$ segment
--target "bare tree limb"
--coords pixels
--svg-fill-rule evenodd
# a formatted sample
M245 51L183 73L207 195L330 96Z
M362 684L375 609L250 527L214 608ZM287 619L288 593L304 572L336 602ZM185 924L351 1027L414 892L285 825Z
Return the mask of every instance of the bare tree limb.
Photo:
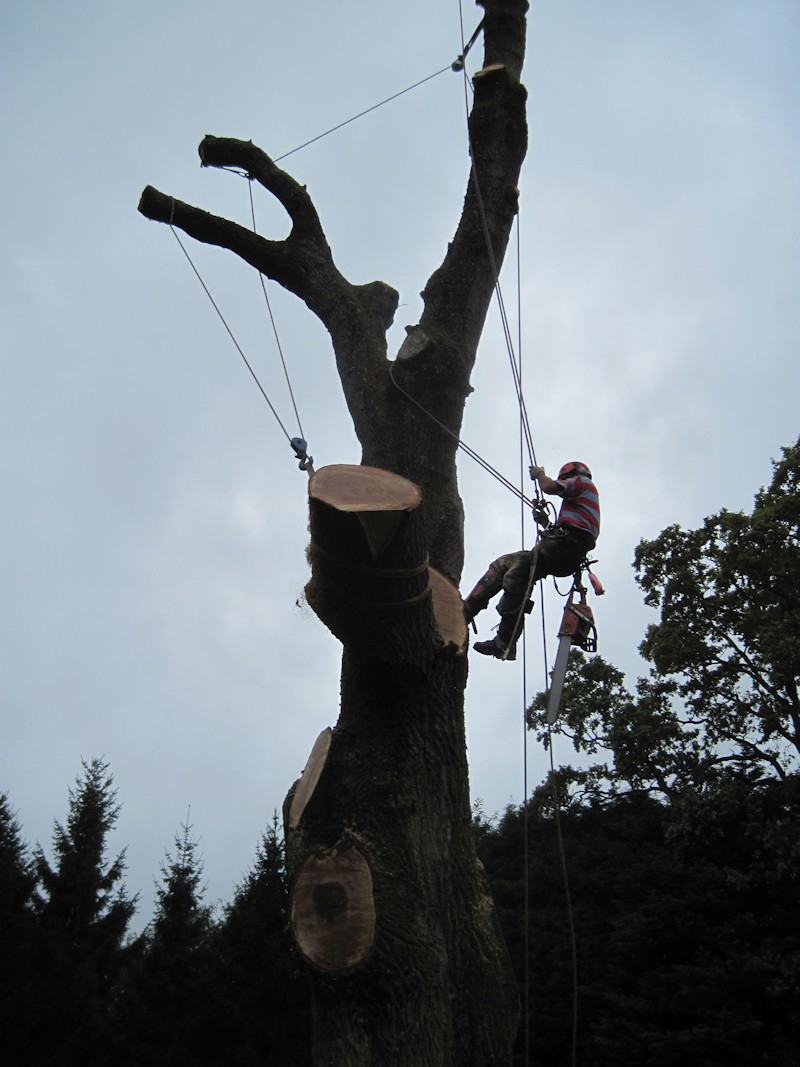
M329 261L333 263L332 255L315 208L307 190L285 171L278 167L268 155L251 141L206 135L198 147L202 167L235 168L242 170L276 198L289 214L293 225L290 240L306 242L316 246L319 254L326 253Z

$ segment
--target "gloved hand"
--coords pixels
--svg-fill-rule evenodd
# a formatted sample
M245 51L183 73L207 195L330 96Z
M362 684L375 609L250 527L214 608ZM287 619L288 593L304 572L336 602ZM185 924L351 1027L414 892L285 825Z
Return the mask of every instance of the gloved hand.
M531 479L537 480L540 475L545 473L544 468L540 466L531 465L529 469Z
M533 503L532 508L532 514L537 525L543 529L548 529L552 524L548 508L548 504L543 500L538 500Z

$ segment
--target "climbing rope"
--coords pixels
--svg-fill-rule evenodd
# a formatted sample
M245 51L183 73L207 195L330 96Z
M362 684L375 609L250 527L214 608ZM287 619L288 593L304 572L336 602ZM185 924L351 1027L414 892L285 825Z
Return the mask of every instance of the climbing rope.
M572 1027L571 1060L572 1067L576 1067L577 1059L578 990L577 939L569 880L560 816L560 806L554 760L552 730L548 723L548 735L554 818L556 828L562 877L565 893L570 940L571 954L572 986Z
M493 276L496 296L505 341L522 425L528 450L529 464L534 466L536 458L524 396L522 391L520 369L515 354L497 265L491 240L486 213L476 166L474 148L469 130L470 81L462 65L463 75L464 95L472 178L475 186L476 200L483 230L487 254ZM461 0L459 0L459 12L463 48L463 14ZM538 497L538 486L534 493Z
M395 387L413 404L444 432L454 439L461 450L517 497L525 505L532 509L534 502L525 496L524 492L495 468L477 452L464 442L456 431L452 430L403 387L397 381L394 375L394 363L390 363L389 370L389 377Z
M479 183L473 148L470 137L470 153L476 197L485 239L488 258L493 272L497 300L519 411L520 439L520 486L524 478L524 447L527 447L530 465L536 464L536 455L522 385L521 299L519 222L517 218L517 295L518 341L516 358L514 349ZM529 951L529 906L530 902L528 833L527 686L527 653L525 633L523 629L523 817L523 824L524 990L524 1063L530 1063L530 1029L529 1010L530 988ZM577 945L566 858L560 820L560 809L553 758L552 737L548 726L554 814L562 874L566 895L572 958L572 1066L576 1065L578 992ZM548 677L547 642L544 615L544 589L540 589L542 641L546 690ZM536 542L531 556L530 585L532 589L540 538L539 521L541 513L534 508L534 516L537 520ZM465 106L469 118L469 83L464 70ZM522 602L515 629L521 625L530 590ZM521 506L521 536L523 549L526 543L524 510ZM463 23L462 4L459 0L459 10L463 43ZM536 503L541 501L538 484L534 481ZM520 488L518 495L524 497Z

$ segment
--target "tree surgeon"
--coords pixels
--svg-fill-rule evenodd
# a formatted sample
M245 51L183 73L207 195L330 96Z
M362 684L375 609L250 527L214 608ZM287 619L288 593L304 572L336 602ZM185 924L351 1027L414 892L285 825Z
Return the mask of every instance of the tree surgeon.
M516 658L516 643L521 633L530 590L536 582L549 575L562 577L573 574L596 544L600 529L600 508L598 491L592 480L592 473L584 462L572 461L562 466L556 479L549 478L542 467L531 466L531 473L544 493L561 496L562 503L556 523L544 531L536 547L502 555L491 564L464 602L466 619L470 623L501 589L503 594L496 608L501 617L496 636L492 639L475 643L473 647L481 654L511 661Z

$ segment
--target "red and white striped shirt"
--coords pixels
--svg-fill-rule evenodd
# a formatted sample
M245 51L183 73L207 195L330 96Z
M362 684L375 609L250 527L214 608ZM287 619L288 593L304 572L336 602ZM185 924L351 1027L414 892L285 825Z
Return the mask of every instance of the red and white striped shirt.
M600 531L600 514L599 495L596 487L590 479L582 475L576 476L556 481L561 488L563 500L556 525L575 527L589 532L596 542Z

